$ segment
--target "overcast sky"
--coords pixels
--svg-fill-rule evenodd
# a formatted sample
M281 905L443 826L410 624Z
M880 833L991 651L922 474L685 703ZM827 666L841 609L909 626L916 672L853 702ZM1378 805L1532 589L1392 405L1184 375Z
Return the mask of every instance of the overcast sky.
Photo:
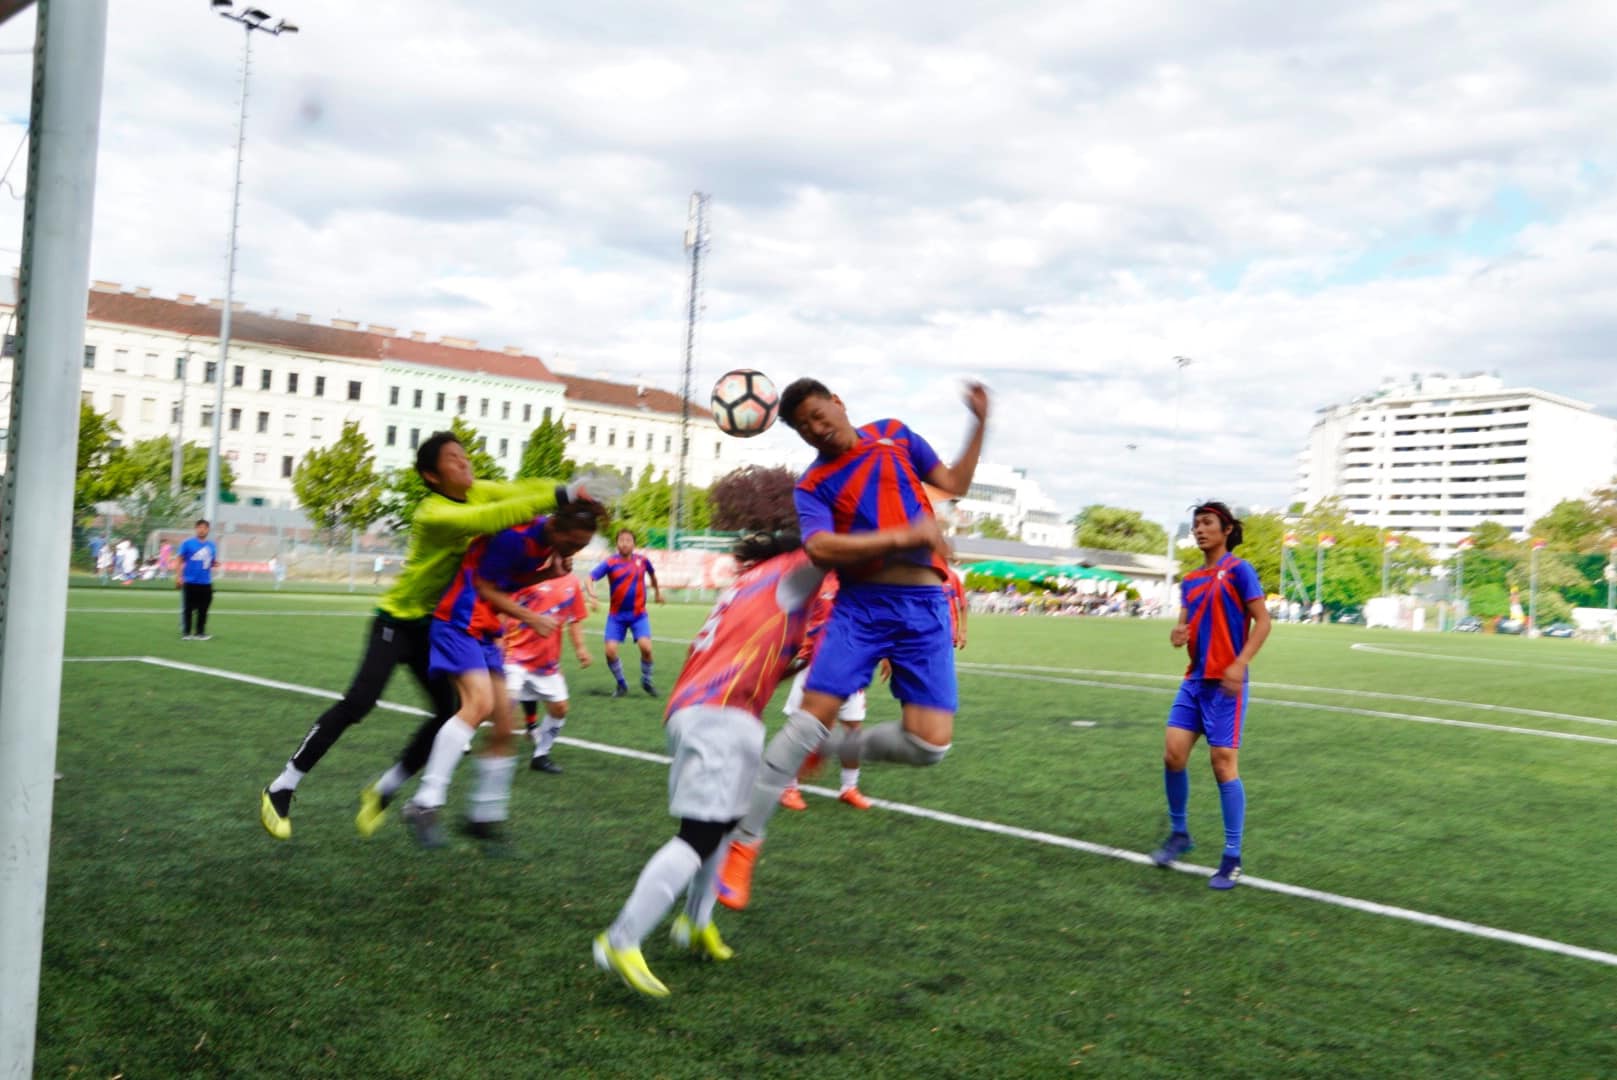
M1066 513L1094 501L1133 506L1158 519L1204 493L1244 504L1284 505L1313 412L1411 372L1487 370L1617 411L1617 6L1589 3L1367 0L1324 15L1296 2L778 3L307 3L280 9L302 33L254 40L236 298L256 310L298 311L523 346L559 368L677 387L683 345L686 207L692 189L712 193L712 238L699 343L699 387L730 366L760 367L781 383L813 373L844 396L856 421L898 414L951 457L966 433L959 383L978 377L996 392L986 460L1027 468ZM198 0L116 0L111 17L91 275L157 291L222 296L242 33ZM28 111L30 13L0 27L1 153L18 145ZM0 196L0 251L19 246L22 202ZM765 435L796 463L809 454L784 430ZM1192 356L1176 410L1175 355ZM22 191L20 159L7 182Z

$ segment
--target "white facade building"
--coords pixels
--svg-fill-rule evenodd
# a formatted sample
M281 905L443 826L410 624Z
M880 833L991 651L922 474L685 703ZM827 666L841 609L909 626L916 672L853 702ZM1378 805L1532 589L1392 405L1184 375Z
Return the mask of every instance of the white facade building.
M1298 460L1297 498L1310 506L1325 498L1338 498L1352 520L1416 537L1433 546L1440 559L1451 553L1456 542L1484 520L1506 525L1518 537L1560 500L1583 497L1610 483L1617 470L1617 420L1594 413L1591 405L1540 390L1508 387L1493 375L1430 375L1391 383L1352 402L1323 409Z
M1012 537L1029 544L1054 547L1067 547L1072 543L1073 529L1062 517L1025 469L983 462L977 466L973 481L966 495L955 502L956 526L969 533L982 521L991 518L1003 525Z

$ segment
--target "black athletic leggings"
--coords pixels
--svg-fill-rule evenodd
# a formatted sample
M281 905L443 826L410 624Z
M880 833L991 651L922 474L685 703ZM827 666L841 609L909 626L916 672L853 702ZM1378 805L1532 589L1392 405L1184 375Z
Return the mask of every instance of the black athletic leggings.
M428 672L430 619L403 621L384 613L378 613L371 623L364 656L344 696L317 719L290 760L294 767L307 774L349 726L359 723L374 708L396 667L407 666L433 702L433 715L421 723L399 760L412 775L426 765L438 727L456 711L458 700L452 684L445 678L430 678Z
M193 615L195 616L195 633L201 635L206 633L206 623L213 592L211 585L184 583L182 587L182 634L188 636L192 635Z

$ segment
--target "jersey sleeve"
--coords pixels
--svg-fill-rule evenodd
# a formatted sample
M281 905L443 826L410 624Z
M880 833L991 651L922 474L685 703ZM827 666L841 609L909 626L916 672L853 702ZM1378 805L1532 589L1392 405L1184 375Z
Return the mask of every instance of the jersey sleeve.
M469 498L467 503L458 503L443 497L424 499L417 509L413 519L414 525L436 543L448 543L457 538L490 534L522 524L555 507L555 493L552 487L549 491L532 490L508 498L491 501Z
M822 489L806 489L800 484L794 491L794 503L799 520L800 535L804 541L819 533L834 531L834 520L831 503Z
M588 609L581 589L575 589L571 605L566 613L570 622L584 622L588 616Z
M596 564L591 571L589 576L591 580L599 580L609 572L607 561L603 560Z
M657 581L655 569L649 558L642 556L640 559L641 568L644 574L649 577L655 585Z
M1248 561L1242 560L1238 563L1235 573L1235 582L1238 593L1243 603L1256 599L1263 598L1265 594L1255 569Z
M941 464L941 460L931 445L921 436L906 425L905 432L907 437L911 462L918 476L924 480L937 466Z

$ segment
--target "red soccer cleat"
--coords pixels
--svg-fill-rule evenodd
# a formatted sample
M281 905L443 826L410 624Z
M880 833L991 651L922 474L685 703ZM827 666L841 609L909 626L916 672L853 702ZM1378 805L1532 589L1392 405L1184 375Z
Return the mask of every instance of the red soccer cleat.
M806 811L808 807L799 787L793 786L785 789L780 798L780 805L786 809L796 811Z
M719 903L733 910L743 910L749 902L752 873L761 845L761 840L750 843L737 840L730 842L728 853L719 875L717 890Z
M850 787L841 791L837 797L840 801L860 810L869 810L873 804L871 800L862 794L857 787Z

